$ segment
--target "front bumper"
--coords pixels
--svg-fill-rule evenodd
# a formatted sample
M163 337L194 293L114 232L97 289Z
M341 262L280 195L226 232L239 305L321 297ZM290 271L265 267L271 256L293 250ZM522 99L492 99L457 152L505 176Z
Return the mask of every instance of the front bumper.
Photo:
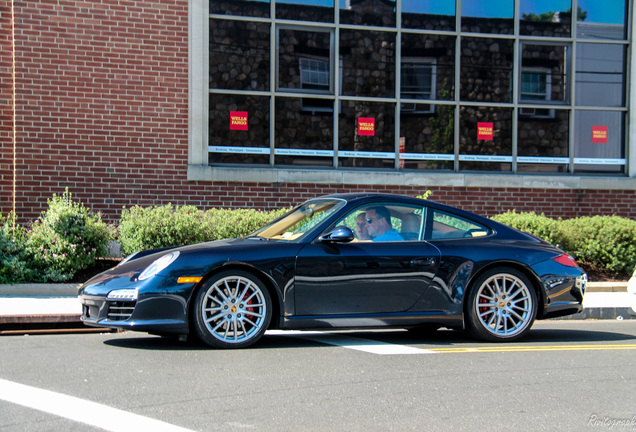
M81 320L88 326L122 329L136 331L182 334L188 334L189 330L187 320L187 304L181 296L171 296L153 297L131 301L110 300L104 297L80 295L79 299L82 306Z
M188 334L188 301L195 284L174 284L164 277L156 276L144 281L135 280L125 276L121 277L113 276L107 278L102 277L88 282L79 289L79 300L82 306L81 320L89 326L162 333Z

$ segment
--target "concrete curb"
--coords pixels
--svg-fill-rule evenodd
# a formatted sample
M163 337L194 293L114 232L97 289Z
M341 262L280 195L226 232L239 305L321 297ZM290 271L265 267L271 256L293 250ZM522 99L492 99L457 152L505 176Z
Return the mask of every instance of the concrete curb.
M0 285L0 297L62 297L77 296L80 283L56 284L32 283L29 284Z

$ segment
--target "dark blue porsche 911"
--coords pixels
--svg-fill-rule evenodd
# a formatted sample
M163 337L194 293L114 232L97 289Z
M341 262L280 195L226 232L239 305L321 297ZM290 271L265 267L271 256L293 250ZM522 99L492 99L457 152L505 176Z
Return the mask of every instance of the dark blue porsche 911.
M81 287L82 319L86 325L141 331L164 335L195 336L213 347L226 348L246 347L259 340L267 329L420 328L441 327L466 330L475 337L489 341L513 341L525 336L535 320L577 313L581 310L587 277L572 258L559 249L537 238L480 216L426 200L387 194L340 194L311 199L247 237L160 250L140 252L129 257L118 266L91 279Z

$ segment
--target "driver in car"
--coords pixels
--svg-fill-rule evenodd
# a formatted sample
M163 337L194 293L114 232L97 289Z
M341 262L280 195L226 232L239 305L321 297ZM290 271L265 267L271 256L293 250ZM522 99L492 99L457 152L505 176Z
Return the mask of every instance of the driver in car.
M403 241L404 239L396 230L392 228L391 218L389 210L383 206L376 206L368 209L366 213L367 231L373 237L372 241Z

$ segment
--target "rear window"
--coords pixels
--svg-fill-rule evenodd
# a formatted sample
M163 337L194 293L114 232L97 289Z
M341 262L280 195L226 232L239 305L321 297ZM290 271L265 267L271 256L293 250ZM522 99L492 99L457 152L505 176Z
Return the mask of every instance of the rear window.
M486 227L469 220L453 214L438 210L432 210L432 225L430 230L427 230L427 236L429 240L451 239L481 237L486 236L492 233L490 229Z

